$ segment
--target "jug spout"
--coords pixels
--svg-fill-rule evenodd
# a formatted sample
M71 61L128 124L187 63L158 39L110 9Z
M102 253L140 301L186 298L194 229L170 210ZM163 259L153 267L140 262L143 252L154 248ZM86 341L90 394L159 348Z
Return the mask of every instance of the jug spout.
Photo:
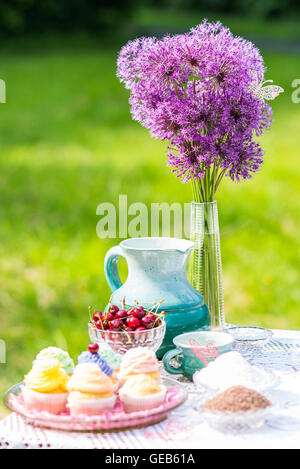
M178 248L177 246L176 251L183 253L183 254L186 253L190 252L194 245L194 243L193 241L189 241L185 240L181 239L183 240L177 240L181 242L179 243L178 244Z

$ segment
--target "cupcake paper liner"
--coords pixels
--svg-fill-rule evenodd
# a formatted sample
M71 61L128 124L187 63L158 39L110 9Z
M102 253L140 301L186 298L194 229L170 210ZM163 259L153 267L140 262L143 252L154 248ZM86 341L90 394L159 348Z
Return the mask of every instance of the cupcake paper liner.
M73 399L71 401L68 401L68 405L70 412L71 416L86 415L92 416L93 415L99 415L108 410L113 410L116 401L116 397L114 394L113 396L104 398L92 399L87 400Z
M58 414L66 410L66 405L67 401L68 393L41 393L24 387L22 391L23 398L25 404L28 409L33 409L37 411L47 411L53 414Z
M130 396L123 394L121 389L119 393L120 399L126 412L132 412L145 410L154 408L161 404L165 400L166 388L162 385L162 391L144 396Z

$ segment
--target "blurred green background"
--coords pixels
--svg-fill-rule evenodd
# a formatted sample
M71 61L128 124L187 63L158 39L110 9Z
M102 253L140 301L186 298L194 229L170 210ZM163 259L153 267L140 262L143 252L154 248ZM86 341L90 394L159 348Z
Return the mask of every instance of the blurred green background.
M128 94L115 76L117 52L126 41L143 34L150 35L186 31L206 17L210 20L219 19L235 33L251 39L261 48L268 71L266 77L286 89L273 104L274 124L262 139L265 152L265 165L252 181L238 184L226 181L218 191L226 314L228 321L243 324L255 324L275 328L300 328L299 260L299 160L300 105L292 102L292 81L300 76L300 42L298 2L260 1L146 1L102 2L71 0L65 1L1 1L0 8L1 45L0 52L0 76L7 84L7 103L0 105L0 336L7 345L7 364L0 364L0 398L7 387L21 380L39 349L51 345L67 348L74 358L87 344L88 304L103 309L110 295L103 272L103 262L106 251L120 240L99 239L96 234L96 206L103 201L118 204L118 194L128 194L128 204L135 202L175 202L188 203L191 199L190 187L174 177L166 165L165 145L151 138L147 131L131 120L128 103ZM121 263L122 277L126 276L126 263ZM6 412L0 404L0 417Z

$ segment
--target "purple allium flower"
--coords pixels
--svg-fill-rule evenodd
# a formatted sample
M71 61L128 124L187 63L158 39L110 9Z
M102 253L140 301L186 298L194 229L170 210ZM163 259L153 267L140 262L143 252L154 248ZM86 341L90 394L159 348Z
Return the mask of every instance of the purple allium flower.
M130 91L129 101L133 118L141 123L155 138L168 141L168 164L172 167L172 171L185 182L190 180L197 183L202 178L208 178L208 184L212 189L209 197L213 197L221 179L226 174L233 180L249 179L259 169L263 161L263 153L261 147L253 139L271 126L271 107L255 94L255 90L258 84L262 82L265 70L262 57L252 43L241 38L233 36L229 29L218 23L208 23L205 19L202 24L192 29L189 33L171 36L167 35L161 39L151 38L142 38L131 41L121 49L118 59L118 77Z

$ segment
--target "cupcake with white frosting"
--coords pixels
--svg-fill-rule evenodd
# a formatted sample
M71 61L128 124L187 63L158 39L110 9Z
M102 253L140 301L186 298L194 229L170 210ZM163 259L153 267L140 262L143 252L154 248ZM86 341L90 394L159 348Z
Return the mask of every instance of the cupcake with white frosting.
M68 401L68 406L72 416L85 415L97 415L101 414L106 410L112 410L116 401L116 397L113 391L113 385L112 381L105 373L100 370L99 366L95 363L81 363L76 366L73 374L68 383L67 388L69 392Z
M130 377L134 377L141 374L147 375L153 379L159 380L160 378L159 364L154 351L147 347L136 347L128 350L123 357L120 368L119 377L123 383L127 381Z
M165 400L166 388L155 379L154 379L148 374L139 374L128 378L120 390L119 395L125 411L129 412L145 410L154 408L160 405Z

